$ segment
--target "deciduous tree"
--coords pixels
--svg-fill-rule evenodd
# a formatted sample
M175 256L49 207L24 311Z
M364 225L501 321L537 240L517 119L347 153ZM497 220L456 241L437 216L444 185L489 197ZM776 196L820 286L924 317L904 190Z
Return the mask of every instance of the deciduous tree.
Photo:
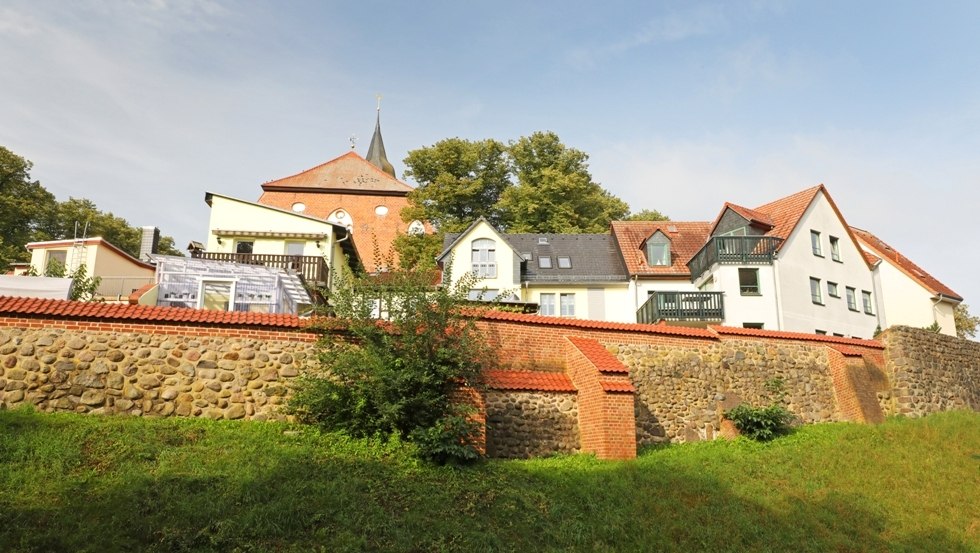
M969 306L964 303L959 303L954 310L954 317L957 335L961 338L972 338L976 336L977 328L980 323L980 317L971 315L969 311Z

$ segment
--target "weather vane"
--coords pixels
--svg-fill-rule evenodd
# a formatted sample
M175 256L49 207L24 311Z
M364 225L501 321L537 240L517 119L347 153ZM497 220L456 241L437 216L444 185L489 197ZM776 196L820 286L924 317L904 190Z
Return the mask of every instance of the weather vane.
M382 98L382 96L379 92L377 95L376 93L377 105L377 111L380 111L380 106Z
M356 149L356 143L357 139L356 135L351 135L349 138L350 145L351 149L352 150Z

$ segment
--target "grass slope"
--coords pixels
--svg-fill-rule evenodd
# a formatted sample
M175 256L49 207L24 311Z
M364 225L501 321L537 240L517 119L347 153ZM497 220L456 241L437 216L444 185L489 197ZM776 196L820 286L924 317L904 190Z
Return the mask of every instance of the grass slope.
M809 426L765 446L745 441L677 445L648 451L631 462L600 462L586 455L522 461L489 461L467 468L431 467L412 460L408 446L353 440L281 424L174 419L138 419L38 413L0 410L0 551L529 551L980 551L980 413L947 413L920 419L895 419L878 426L831 424Z

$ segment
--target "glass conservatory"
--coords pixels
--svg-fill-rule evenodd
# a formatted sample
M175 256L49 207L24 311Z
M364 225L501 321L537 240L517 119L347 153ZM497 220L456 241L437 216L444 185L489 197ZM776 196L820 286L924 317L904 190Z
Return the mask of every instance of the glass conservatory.
M151 261L156 264L157 305L164 306L214 310L293 314L302 315L310 311L311 299L298 275L279 268L253 264L244 264L174 256L150 255Z

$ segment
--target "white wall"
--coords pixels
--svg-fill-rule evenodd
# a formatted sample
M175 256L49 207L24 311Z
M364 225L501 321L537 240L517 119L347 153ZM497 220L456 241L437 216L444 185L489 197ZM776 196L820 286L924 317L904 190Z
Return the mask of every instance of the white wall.
M817 329L861 338L871 338L878 324L877 316L865 314L861 297L862 289L874 293L872 274L859 248L850 237L844 225L823 193L819 192L804 214L794 232L786 241L779 252L775 265L776 278L780 288L781 330L812 333ZM811 301L810 277L819 278L824 305L816 305ZM811 249L811 229L819 232L824 257L815 256ZM830 235L839 238L841 262L832 261L829 240ZM845 289L848 285L856 289L857 313L848 309ZM840 293L840 298L830 297L827 292L827 281L837 282Z
M495 278L484 278L479 280L473 288L495 290L499 293L510 292L521 298L520 283L520 263L521 259L490 225L480 221L464 235L459 239L451 252L451 257L447 257L443 262L449 262L454 284L465 275L472 272L472 241L480 239L492 239L495 243L495 255L497 267Z
M704 288L704 291L720 291L724 293L725 319L722 324L729 326L740 327L745 323L762 323L765 330L779 330L777 307L777 292L773 265L717 265L712 273L713 279L712 283ZM739 277L739 268L757 269L759 278L759 295L742 295Z
M282 255L286 253L286 241L304 242L303 256L326 256L329 260L333 247L333 226L327 223L249 203L219 196L212 196L209 226L209 233L205 251L223 253L235 253L235 243L242 240L253 241L253 254ZM221 244L215 230L321 234L328 236L317 247L315 240L275 238L237 238L221 237Z
M882 259L875 269L881 297L878 303L881 308L881 320L882 328L898 325L917 327L929 327L936 321L940 324L942 334L956 336L955 321L953 315L953 305L946 301L938 303L933 299L934 295L887 259Z
M636 323L635 310L631 310L632 302L628 300L629 288L626 282L597 285L583 285L579 286L548 284L531 284L524 292L522 299L527 302L540 303L540 294L545 293L555 293L555 316L560 316L560 294L574 294L575 302L575 313L574 318L630 323ZM589 305L589 289L602 288L602 302L601 313L590 312Z

